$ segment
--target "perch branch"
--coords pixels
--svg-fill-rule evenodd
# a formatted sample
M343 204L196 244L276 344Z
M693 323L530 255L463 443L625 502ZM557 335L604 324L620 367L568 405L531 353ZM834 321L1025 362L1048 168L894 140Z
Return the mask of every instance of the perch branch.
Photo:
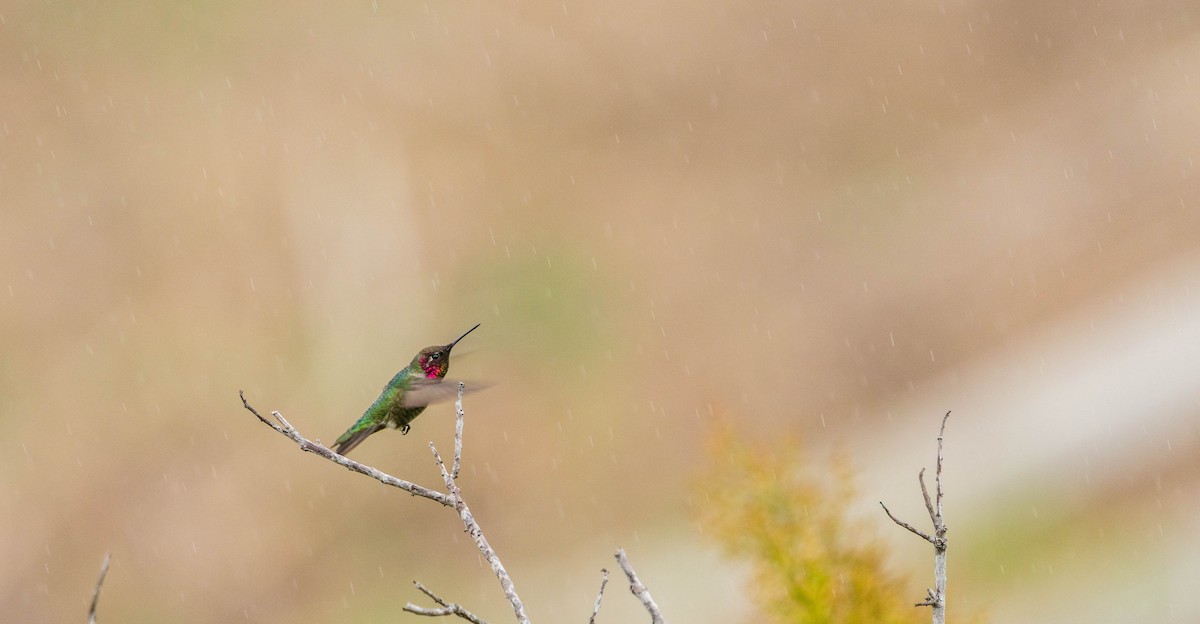
M365 475L391 486L455 509L467 532L499 581L506 597L512 606L519 624L530 624L525 609L512 581L498 556L487 540L465 501L456 480L460 475L465 414L462 404L465 385L460 382L456 402L456 424L452 465L449 470L432 441L429 446L448 492L442 493L387 474L374 468L349 459L320 444L304 437L277 411L270 412L275 421L262 416L246 399L243 391L238 391L244 408L250 412L260 421L294 442L304 451L318 455L349 470ZM405 611L418 615L433 617L454 615L476 624L487 623L456 603L448 603L414 580L417 588L437 603L440 608L425 608L408 602L404 607ZM618 549L616 558L629 580L631 592L638 597L652 618L652 624L665 624L665 620L646 587L641 583L622 549ZM96 603L110 560L106 556L89 615L89 624L94 624ZM594 624L608 579L608 570L602 570L603 577L589 623ZM941 499L939 478L938 494L939 508Z
M390 486L401 489L415 496L427 498L445 506L451 507L455 504L448 495L390 475L370 466L351 460L316 442L311 441L302 436L277 410L270 413L278 423L268 420L246 401L243 390L238 392L245 408L258 418L263 423L298 444L301 450L315 454L355 472L368 476Z
M404 611L424 616L437 617L455 615L474 624L487 624L487 622L455 603L448 603L428 589L419 582L414 581L415 586L438 604L442 608L424 608L408 602L403 608Z
M96 612L101 590L111 562L111 557L110 553L106 553L101 566L100 574L96 583L93 594L88 614L88 624L95 624L96 620Z
M602 569L602 580L599 591L594 604L593 612L589 620L589 624L594 624L600 608L603 595L608 579L609 574L607 569Z
M641 602L652 618L652 624L665 624L666 622L661 613L658 606L652 598L649 591L641 582L638 578L627 557L623 549L619 549L615 556L619 564L629 580L630 586L630 590Z
M464 500L456 482L461 466L463 432L465 416L462 403L466 385L459 382L456 406L457 414L452 467L448 470L434 444L430 442L430 447L449 494L431 490L349 459L316 442L306 439L277 411L270 413L276 422L267 419L248 403L243 392L239 391L243 406L262 422L299 445L301 450L319 455L350 470L369 476L385 484L402 489L414 495L424 497L456 510L465 528L499 580L506 597L512 605L519 624L530 624L525 609L508 574L495 551L491 547ZM431 609L407 603L404 610L415 614L434 617L439 616L456 615L477 624L485 624L482 620L459 605L447 603L417 582L417 588L439 604L441 608Z

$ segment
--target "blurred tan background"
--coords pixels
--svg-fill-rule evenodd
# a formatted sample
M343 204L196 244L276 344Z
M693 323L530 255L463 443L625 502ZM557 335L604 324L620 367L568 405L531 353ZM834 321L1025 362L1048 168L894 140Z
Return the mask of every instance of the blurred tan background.
M951 615L985 611L993 622L1200 622L1200 212L1200 16L1192 2L871 2L520 3L514 6L429 3L13 3L0 13L0 555L0 610L10 622L82 621L103 553L114 553L100 608L101 622L417 622L401 611L416 579L496 623L512 615L453 514L306 455L241 410L238 388L261 410L279 409L306 435L331 443L417 350L483 323L456 354L451 375L499 384L469 399L463 489L537 621L584 621L611 553L623 545L672 622L753 620L740 564L723 559L697 522L695 487L713 414L726 414L752 440L801 435L816 452L840 446L860 469L861 508L895 549L895 569L913 574L915 600L931 575L930 549L885 521L875 500L917 523L923 513L914 473L931 464L939 415L953 409L946 444ZM430 407L407 437L382 432L355 451L356 458L431 487L439 482L425 443L450 448L453 408ZM610 584L601 621L643 621L641 608L619 583Z

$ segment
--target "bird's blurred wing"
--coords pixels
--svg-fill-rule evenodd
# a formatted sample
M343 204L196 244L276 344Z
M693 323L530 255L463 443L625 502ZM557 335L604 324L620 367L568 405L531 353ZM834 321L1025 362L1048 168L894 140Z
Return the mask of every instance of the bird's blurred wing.
M405 408L425 406L434 403L452 400L457 398L459 380L451 379L417 379L412 381L404 396L402 404ZM465 386L464 393L476 392L488 387L492 384L477 382L464 381Z

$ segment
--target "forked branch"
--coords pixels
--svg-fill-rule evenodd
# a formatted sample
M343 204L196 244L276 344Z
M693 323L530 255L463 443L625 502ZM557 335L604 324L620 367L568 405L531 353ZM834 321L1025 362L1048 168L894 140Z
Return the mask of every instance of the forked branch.
M238 391L244 407L260 421L294 442L304 451L318 455L334 463L415 495L455 509L467 532L499 581L519 624L529 624L529 619L513 583L500 559L489 543L465 501L457 481L461 467L464 415L462 403L465 387L460 381L456 404L457 414L452 465L448 468L433 443L429 445L448 493L433 490L387 474L374 468L349 459L320 444L304 437L277 411L271 412L272 420L263 416L246 401L244 392ZM440 606L436 608L427 608L409 603L404 606L405 612L432 617L456 616L476 624L487 624L482 619L455 603L449 603L414 580L415 587ZM621 548L615 556L629 580L631 592L640 599L652 619L652 624L665 624L665 620L646 587L641 583ZM596 600L590 622L594 624L608 577L606 569ZM94 614L95 598L92 609Z
M927 590L926 599L914 605L932 607L933 624L945 624L946 590L946 575L947 529L943 516L943 497L942 476L943 442L946 423L950 415L949 410L943 417L937 440L937 451L935 475L935 498L931 499L924 477L924 468L919 472L918 479L925 505L933 526L932 534L923 532L898 518L880 501L880 505L892 521L932 544L935 549L935 587Z
M487 622L455 603L448 603L428 589L419 582L413 581L416 588L424 593L440 606L440 608L424 608L408 602L403 608L404 611L424 616L437 617L455 615L474 624L487 624Z
M461 465L464 412L462 404L465 386L459 381L456 405L457 419L455 433L453 465L449 471L432 443L430 447L449 493L445 494L384 473L375 468L354 461L302 436L278 411L271 412L274 422L264 417L247 402L243 391L238 391L243 406L265 424L296 443L303 451L313 453L355 472L368 476L386 484L455 509L475 544L498 578L506 597L513 606L518 622L522 624L529 623L522 603L511 580L498 556L491 547L465 502L456 481ZM407 604L404 610L422 615L438 616L452 614L476 622L481 620L458 605L446 604L417 582L417 587L441 605L441 609L426 609Z

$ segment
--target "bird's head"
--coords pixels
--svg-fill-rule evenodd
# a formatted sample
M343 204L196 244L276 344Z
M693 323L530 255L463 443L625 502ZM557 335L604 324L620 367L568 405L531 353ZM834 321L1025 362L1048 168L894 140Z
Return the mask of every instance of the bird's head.
M453 347L469 333L481 325L477 324L458 338L447 345L426 347L420 351L414 359L413 363L423 371L426 378L437 379L444 378L448 371L450 353Z

